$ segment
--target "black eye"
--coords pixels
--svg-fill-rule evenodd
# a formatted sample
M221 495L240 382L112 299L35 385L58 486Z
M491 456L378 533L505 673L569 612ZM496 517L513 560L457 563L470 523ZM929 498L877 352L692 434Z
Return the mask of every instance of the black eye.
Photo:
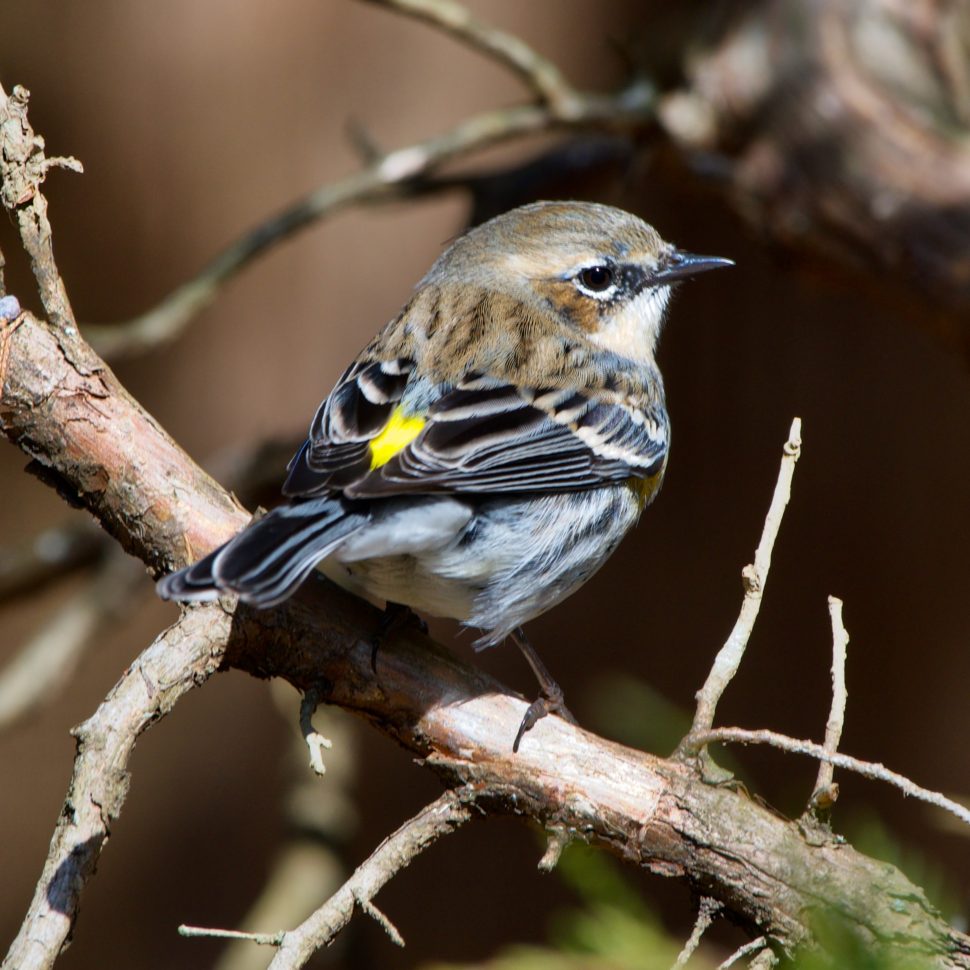
M587 290L598 293L604 292L614 285L615 279L614 272L609 266L597 265L582 270L578 275L578 281Z

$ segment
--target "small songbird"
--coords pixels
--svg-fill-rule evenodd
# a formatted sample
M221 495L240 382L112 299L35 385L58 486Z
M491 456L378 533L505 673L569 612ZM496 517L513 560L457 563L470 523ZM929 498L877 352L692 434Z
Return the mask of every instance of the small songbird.
M580 202L537 202L501 215L461 236L440 256L403 308L355 359L318 410L305 443L290 463L281 504L200 561L158 581L158 591L166 599L198 602L229 592L260 608L288 598L317 566L339 586L394 607L454 618L482 632L475 646L488 647L512 636L537 675L542 695L528 708L512 747L547 712L569 716L559 690L520 627L576 590L597 571L658 492L668 457L669 425L655 351L673 283L732 262L680 252L641 219L614 207Z

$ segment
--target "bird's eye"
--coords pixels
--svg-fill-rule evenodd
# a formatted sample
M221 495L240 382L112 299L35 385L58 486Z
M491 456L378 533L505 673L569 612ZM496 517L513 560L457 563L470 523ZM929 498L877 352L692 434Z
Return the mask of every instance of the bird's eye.
M577 280L583 289L594 294L601 294L610 289L615 283L615 274L611 267L604 265L596 265L584 269L577 275Z

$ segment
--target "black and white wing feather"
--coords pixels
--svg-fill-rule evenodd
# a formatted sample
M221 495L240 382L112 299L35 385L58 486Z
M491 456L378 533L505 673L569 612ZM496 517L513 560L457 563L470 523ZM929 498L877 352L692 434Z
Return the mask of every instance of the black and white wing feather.
M411 361L399 360L355 366L346 374L317 414L306 443L292 462L283 494L295 499L337 491L351 499L373 499L392 495L441 493L514 494L573 491L634 479L652 478L662 470L666 458L668 431L663 407L641 409L593 390L516 387L486 376L470 375L457 386L433 391L415 378ZM389 457L376 461L373 446L392 420L404 411L415 434Z

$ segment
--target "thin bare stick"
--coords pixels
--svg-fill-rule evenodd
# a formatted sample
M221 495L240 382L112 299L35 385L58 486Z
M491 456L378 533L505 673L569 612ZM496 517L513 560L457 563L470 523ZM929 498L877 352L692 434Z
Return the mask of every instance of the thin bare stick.
M764 936L759 936L740 947L728 958L718 965L717 970L728 970L744 957L757 953L763 950L767 944Z
M290 970L303 966L316 950L328 944L349 922L356 906L375 916L376 907L369 905L376 894L389 880L438 839L458 828L471 817L471 791L448 791L413 817L385 840L326 903L294 930L287 932L270 966L270 970ZM381 913L379 922L387 929L390 925ZM396 942L402 942L396 931Z
M76 332L76 324L66 291L55 264L52 245L52 231L47 215L47 202L39 188L50 169L58 167L77 172L83 172L80 162L73 158L45 157L43 139L35 134L27 118L29 91L23 86L15 85L10 96L0 87L0 203L16 217L21 238L37 281L42 302L49 319L59 329Z
M182 924L178 928L179 935L188 938L214 938L236 940L251 942L258 945L279 946L285 935L285 931L279 931L275 933L251 933L227 929L199 927Z
M692 741L699 746L715 743L764 744L789 752L809 756L872 779L882 781L899 789L904 794L940 808L951 813L970 826L970 809L937 792L926 789L879 763L866 762L844 754L827 752L824 746L811 741L795 739L766 729L754 730L731 727L713 729L697 735Z
M828 756L837 752L842 733L847 702L847 693L845 677L845 667L849 637L842 619L843 604L841 600L829 595L828 606L832 629L833 646L832 679L833 690L831 707L827 722L823 747ZM823 760L820 764L818 774L810 804L810 810L817 815L823 815L827 813L838 796L838 786L833 783L834 766L831 760Z
M772 551L791 492L791 485L795 467L801 451L801 419L796 417L792 423L786 443L772 500L766 517L761 539L755 553L754 562L742 570L744 597L738 618L728 638L716 657L706 682L696 696L697 706L691 730L678 747L677 754L683 756L696 753L700 746L697 737L713 727L717 703L738 670L760 609L764 588L770 567Z
M682 970L687 964L699 946L703 935L711 925L722 906L721 902L709 897L702 897L699 904L698 912L692 932L670 970Z
M555 114L564 119L582 110L582 98L568 83L556 65L540 55L519 38L478 20L463 6L451 0L371 0L369 1L434 25L474 49L498 61L516 73L534 92L542 103L552 107Z
M211 304L224 284L260 255L299 230L350 205L398 199L414 191L414 181L426 177L445 162L468 153L527 134L562 128L604 127L624 129L642 121L650 115L655 99L653 88L639 80L613 97L583 96L580 110L562 119L548 106L521 106L488 111L459 123L456 127L434 138L391 152L356 173L317 189L251 230L212 260L197 276L175 289L154 307L135 318L119 324L84 324L84 335L99 353L113 360L139 353L175 339L201 311Z

